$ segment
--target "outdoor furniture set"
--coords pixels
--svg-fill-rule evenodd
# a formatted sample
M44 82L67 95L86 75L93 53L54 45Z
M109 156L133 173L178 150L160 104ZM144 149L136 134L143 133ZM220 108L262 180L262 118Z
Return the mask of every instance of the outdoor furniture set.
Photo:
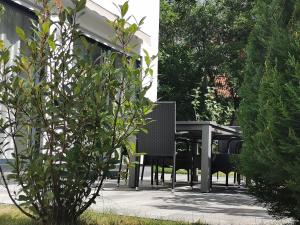
M198 181L198 169L201 169L201 192L210 192L212 181L212 174L219 171L226 173L226 185L228 185L228 174L232 171L237 171L230 159L231 154L239 154L242 141L240 137L240 131L235 128L219 125L214 122L208 121L176 121L176 102L157 102L156 106L149 116L150 121L146 127L148 133L141 133L137 135L136 145L137 153L144 153L144 159L141 165L137 165L135 169L130 172L129 181L129 186L134 187L138 190L139 184L139 175L141 174L141 180L143 180L144 170L145 166L151 166L151 185L155 182L157 185L159 180L158 171L158 167L161 166L161 179L164 183L164 171L166 167L172 167L172 173L171 177L172 181L171 187L174 192L176 177L176 171L179 169L185 169L187 172L187 179L191 186ZM213 152L213 143L218 143L216 152ZM142 169L140 174L140 166Z

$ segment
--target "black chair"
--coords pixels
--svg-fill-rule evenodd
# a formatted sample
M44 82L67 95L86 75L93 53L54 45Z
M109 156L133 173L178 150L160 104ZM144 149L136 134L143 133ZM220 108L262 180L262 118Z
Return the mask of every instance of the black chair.
M177 144L176 165L176 171L183 169L187 171L187 180L188 182L191 180L190 175L192 173L190 173L193 168L193 156L191 151L190 146L189 140L181 139L180 138L177 140ZM176 180L176 177L175 178Z
M177 138L176 139L176 167L175 169L177 173L178 170L183 169L187 171L187 180L189 183L190 179L190 171L192 168L192 156L189 145L190 145L189 140L186 138L181 137ZM144 174L144 170L146 165L151 166L151 185L153 185L153 172L154 174L153 168L155 165L155 176L154 178L156 182L156 185L158 185L158 166L162 167L161 168L161 179L164 184L165 176L164 178L165 172L165 168L170 167L172 167L173 163L172 157L156 157L145 155L142 167L141 177L141 181L143 181ZM175 183L176 181L176 174L175 172Z
M146 127L147 133L139 133L137 136L137 153L145 153L142 172L142 177L145 165L151 165L151 183L153 186L153 165L157 166L155 176L156 184L158 184L158 166L161 166L163 170L167 166L172 165L172 191L174 190L175 184L176 162L176 139L179 140L178 138L185 139L181 137L183 133L176 133L176 102L157 102L155 107L153 111L149 114L149 122ZM137 171L136 176L140 173ZM164 170L161 174L164 175ZM164 180L164 177L161 178Z
M212 174L213 174L217 172L223 172L226 176L226 186L228 186L229 173L234 171L235 175L235 181L237 177L238 183L240 186L240 175L237 170L235 163L233 161L233 157L237 156L240 153L242 145L242 141L239 137L235 137L229 136L228 137L224 137L220 138L222 140L218 140L218 150L217 152L212 154L211 173L211 180L212 178Z

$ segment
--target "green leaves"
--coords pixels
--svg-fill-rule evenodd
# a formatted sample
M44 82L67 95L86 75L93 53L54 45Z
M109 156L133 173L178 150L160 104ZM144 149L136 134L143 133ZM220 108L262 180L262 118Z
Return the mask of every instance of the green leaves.
M242 171L251 180L250 191L262 202L269 206L269 212L273 215L280 217L290 217L300 222L299 209L300 196L299 191L300 183L299 176L300 166L299 140L300 142L299 106L300 95L299 88L299 37L294 35L299 29L299 17L294 17L293 12L299 8L299 3L295 0L286 5L274 0L258 1L254 11L256 20L247 48L247 62L245 70L245 77L241 92L242 101L239 118L243 133L244 143L241 159Z
M5 11L5 10L4 6L0 4L0 21L1 23L1 18Z
M17 179L17 175L15 174L8 174L7 177L8 180L16 180Z
M143 49L144 55L145 53L144 59L148 68L149 66L150 68L151 60L149 53L148 54L147 50Z
M2 40L0 40L0 51L4 49L4 41Z
M128 12L129 6L128 1L127 1L122 5L120 6L121 12L121 17L123 18L126 14Z
M77 12L79 12L83 10L85 8L86 4L86 0L77 0L76 3L76 8Z
M4 46L4 42L2 42L2 49L0 49L0 61L5 65L8 63L10 55L9 54L9 49L6 49ZM0 44L1 46L1 41Z
M48 201L49 201L53 200L54 196L53 192L51 191L47 191L49 192L46 192L45 196Z
M79 82L77 85L78 86L76 86L74 91L76 92L73 92L77 95L81 93L81 86Z
M127 12L128 12L129 6L128 1L126 1L123 5L115 6L119 9L121 16L117 18L113 21L108 21L108 24L117 32L118 36L121 34L123 35L122 40L116 37L113 40L118 43L116 44L121 45L121 46L124 52L131 52L136 46L135 44L131 45L130 43L135 35L135 34L140 28L143 23L144 23L145 17L144 17L138 22L135 22L132 23L130 19L132 18L136 21L136 19L132 16L126 16Z
M52 51L55 51L56 47L56 45L54 41L50 39L48 39L48 43Z
M143 25L146 18L147 17L143 17L139 22L138 25L141 26Z
M135 33L138 29L138 25L137 24L133 24L131 25L127 28L127 31L130 33Z
M177 117L181 120L193 120L201 116L207 118L212 114L205 106L206 94L209 92L207 87L222 88L220 84L216 84L217 77L224 74L228 77L227 88L231 90L232 95L228 97L221 95L215 95L215 101L224 108L234 108L234 113L229 123L233 122L239 103L239 98L238 91L243 80L243 73L246 56L244 52L247 42L248 37L253 25L253 21L251 16L251 12L253 1L218 0L204 1L173 1L161 0L160 28L159 65L159 84L158 96L163 100L168 100L177 101L178 106L177 111ZM196 111L192 106L192 102L195 100L191 90L195 90L199 87L199 94L198 98L199 106ZM224 121L225 115L221 115L217 120L222 123L228 123L228 116Z
M45 35L46 34L49 32L51 23L49 22L51 21L47 21L43 23L42 22L41 28L42 26L42 31Z
M24 195L19 195L18 198L19 201L28 201L29 199L29 197Z
M19 37L22 41L25 41L26 39L26 35L23 29L22 28L17 26L16 28L16 32Z
M128 2L121 6L121 15L112 23L122 52L106 52L96 43L92 44L88 39L84 38L73 18L84 9L86 1L73 0L74 8L68 7L60 7L60 1L53 5L46 1L44 7L37 13L38 19L32 28L33 35L27 35L22 28L17 27L16 31L24 47L16 58L9 60L9 49L5 48L3 40L0 44L1 78L0 89L0 101L7 117L0 121L0 130L2 135L12 137L17 144L12 149L9 142L1 142L3 149L0 154L11 151L13 159L11 163L13 170L9 178L20 184L19 189L15 194L17 199L23 203L19 206L30 208L39 220L55 224L65 222L52 220L64 218L67 222L76 221L79 215L92 204L99 193L93 191L98 189L99 180L104 179L109 171L119 162L120 147L127 146L129 151L134 153L135 149L134 144L128 141L133 136L144 128L146 115L151 111L152 103L144 97L149 87L143 87L142 75L146 76L153 73L150 67L153 59L145 49L146 66L142 67L137 66L140 56L130 52L132 48L129 44L143 22L128 24L128 18L124 18L129 9ZM59 21L51 21L50 14L55 11L58 15ZM62 32L57 35L57 28Z

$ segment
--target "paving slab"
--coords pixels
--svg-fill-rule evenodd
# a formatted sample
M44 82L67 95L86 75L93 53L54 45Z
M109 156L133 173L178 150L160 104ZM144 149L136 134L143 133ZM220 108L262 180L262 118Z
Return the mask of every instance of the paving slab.
M175 193L172 193L170 187L170 177L166 176L166 183L151 187L149 177L145 177L144 181L140 186L139 191L128 188L124 181L121 182L122 185L117 189L117 180L107 180L96 202L90 209L101 212L105 212L132 216L193 222L201 221L213 225L277 225L290 224L292 220L275 220L267 214L267 210L261 205L254 198L247 194L247 190L243 187L239 188L232 185L227 188L223 185L225 179L221 176L218 181L214 176L214 184L212 193L201 193L199 185L195 185L193 189L187 185L186 176L180 174L177 178L176 189ZM3 185L0 184L0 203L12 204ZM11 188L16 190L16 186L12 184ZM231 178L230 183L234 182Z
M113 187L113 181L109 181L101 192L101 196L97 199L97 203L91 207L94 210L119 214L160 219L177 220L181 221L194 222L200 221L214 225L280 225L289 223L291 220L281 220L277 221L267 214L267 210L261 205L257 203L255 199L247 194L245 188L239 188L236 186L232 186L227 189L223 186L215 186L212 193L201 193L200 188L196 186L193 190L187 186L182 184L177 187L175 193L172 193L168 183L163 186L155 186L151 188L150 182L146 182L141 186L139 192L125 187L117 188Z

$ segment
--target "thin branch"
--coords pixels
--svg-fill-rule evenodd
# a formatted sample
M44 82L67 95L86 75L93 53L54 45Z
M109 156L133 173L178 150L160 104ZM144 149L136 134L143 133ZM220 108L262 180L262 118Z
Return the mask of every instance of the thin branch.
M99 195L99 193L102 187L104 179L105 179L107 171L106 173L105 171L99 183L95 193L93 195L91 199L80 209L78 211L76 214L77 219L85 210L86 210L93 204L95 200Z
M31 218L35 220L37 220L37 218L33 215L25 211L15 200L11 194L10 190L7 183L4 173L0 164L0 169L1 177L4 183L4 185L6 189L11 200L14 204L22 213Z

